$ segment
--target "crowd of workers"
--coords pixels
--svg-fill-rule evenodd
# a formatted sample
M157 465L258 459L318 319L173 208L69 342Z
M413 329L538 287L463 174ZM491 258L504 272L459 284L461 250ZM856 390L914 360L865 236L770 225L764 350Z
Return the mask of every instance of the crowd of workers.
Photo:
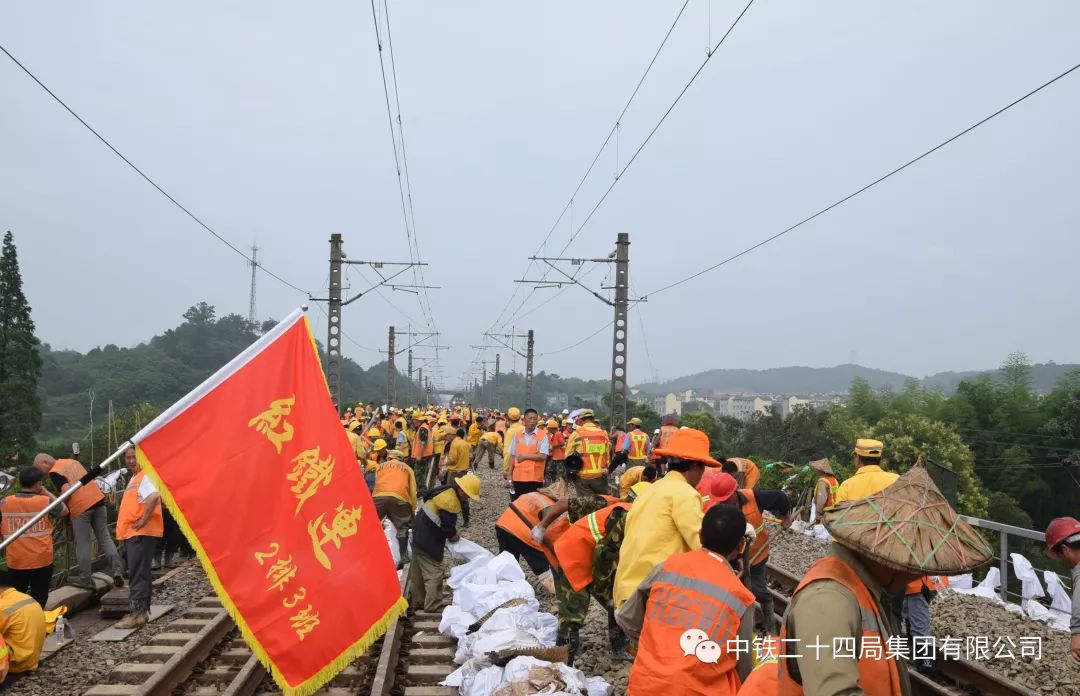
M469 502L481 498L477 467L502 468L508 504L495 525L498 548L523 561L556 598L558 609L557 645L566 645L571 665L581 648L580 632L593 598L605 609L611 657L632 662L628 693L645 694L653 688L681 694L911 694L907 659L867 659L824 651L814 655L783 654L783 644L810 639L831 646L840 641L889 643L904 625L907 638L930 635L929 602L949 580L932 565L885 564L859 538L837 537L799 584L782 619L776 616L765 573L771 534L786 533L796 515L787 492L758 486L761 472L750 458L714 458L706 433L678 425L672 416L650 435L635 417L622 429L603 430L590 409L543 415L532 409L474 410L471 406L381 409L360 405L343 419L381 515L395 524L403 563L411 537L413 570L407 596L412 606L434 612L444 607L443 556L446 543L459 539L458 524L469 525ZM883 442L860 438L853 447L854 475L840 483L827 459L810 463L819 476L810 497L818 517L853 501L869 501L885 517L899 514L896 501L885 492L900 476L882 467ZM1062 517L1047 529L1047 553L1064 558L1073 568L1074 606L1080 572L1080 522ZM929 524L956 518L947 504L923 511ZM1074 608L1073 651L1080 660L1080 617ZM727 642L741 639L757 649L731 652ZM933 672L933 660L917 659L911 665L922 672ZM970 568L948 568L953 574L985 563L973 555ZM699 632L696 650L686 645Z
M557 599L559 645L566 645L571 665L581 648L580 632L593 598L606 611L611 657L631 662L629 693L644 694L652 687L684 694L910 694L907 661L834 654L778 655L790 641L890 641L903 619L908 637L930 635L929 601L949 580L930 565L885 564L860 537L835 536L827 554L805 574L778 626L765 576L771 534L786 532L796 514L786 491L760 487L760 471L750 458L714 458L706 433L678 425L672 416L650 435L634 417L624 429L602 430L590 409L542 415L533 409L475 410L470 406L394 409L359 405L342 420L379 514L395 526L402 564L410 553L414 568L406 594L412 606L435 612L444 605L444 550L470 522L469 503L481 499L477 467L501 468L508 504L495 525L499 548L522 560ZM155 485L141 470L134 449L128 449L124 459L131 476L119 504L115 533L123 548L122 559L107 526L106 496L97 485L85 485L5 547L7 570L0 581L0 680L36 669L44 640L58 613L45 611L53 575L53 520L70 519L79 573L68 584L92 589L91 546L96 539L117 588L128 583L131 611L116 627L134 629L148 622L154 567L171 566L186 543L161 503ZM889 492L900 476L882 467L883 442L859 438L852 451L856 474L840 483L827 459L810 463L819 476L810 497L819 517L857 501L869 501L887 522L899 503ZM40 455L18 475L18 492L0 499L0 536L7 539L87 474L79 461ZM1053 520L1046 531L1047 552L1073 568L1072 655L1080 661L1080 521L1067 517ZM955 524L955 514L947 505L928 506L926 524ZM729 641L740 641L756 650L728 651ZM932 672L932 661L913 660L916 669Z

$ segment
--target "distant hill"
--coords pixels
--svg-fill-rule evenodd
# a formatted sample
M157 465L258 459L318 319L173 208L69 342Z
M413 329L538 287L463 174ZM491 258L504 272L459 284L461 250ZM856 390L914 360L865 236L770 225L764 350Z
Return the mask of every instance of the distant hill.
M917 379L908 375L851 364L845 364L832 367L820 368L797 366L758 370L740 369L715 369L660 383L646 383L635 386L651 394L661 394L689 389L702 392L780 394L839 394L847 392L853 380L860 377L868 381L873 388L891 387L899 390L908 379ZM1049 392L1061 376L1072 369L1080 369L1080 365L1048 363L1032 365L1032 380L1034 389L1041 393ZM998 370L941 372L920 380L924 385L937 386L951 393L961 381L986 374L997 377Z

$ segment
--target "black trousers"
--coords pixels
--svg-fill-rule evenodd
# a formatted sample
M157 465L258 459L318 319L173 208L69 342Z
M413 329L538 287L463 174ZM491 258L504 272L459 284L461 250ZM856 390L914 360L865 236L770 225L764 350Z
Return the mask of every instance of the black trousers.
M44 608L48 599L50 584L53 572L53 565L32 569L9 569L7 572L10 584L15 590L28 594Z
M185 554L193 554L193 550L181 530L178 524L169 511L163 505L162 509L163 515L163 537L161 537L156 550L157 555L163 553L170 555L182 550Z
M516 559L525 558L526 562L535 575L540 575L549 569L550 565L545 555L540 551L530 546L500 527L496 527L497 540L500 552L507 551Z
M129 577L129 599L132 612L149 612L151 602L153 577L151 571L151 565L152 557L161 541L161 537L156 537L141 535L123 541Z
M515 500L519 497L528 493L536 491L544 486L544 482L521 482L515 481L513 484L513 493L511 497L511 501Z

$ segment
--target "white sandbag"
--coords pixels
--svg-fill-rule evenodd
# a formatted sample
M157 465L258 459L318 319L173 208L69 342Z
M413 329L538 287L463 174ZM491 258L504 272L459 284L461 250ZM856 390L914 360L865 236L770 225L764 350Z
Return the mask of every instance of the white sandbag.
M989 567L987 574L975 589L984 591L989 591L989 596L998 597L998 590L1001 584L1000 572L997 567Z
M824 525L818 524L811 527L812 536L820 541L831 542L833 538Z
M534 635L547 647L553 647L558 623L557 617L547 612L540 612L528 604L511 607L498 609L480 628L479 632L485 632L508 629L516 629L526 631Z
M1022 581L1022 599L1027 600L1045 596L1044 590L1032 565L1022 554L1012 553L1010 555L1016 576Z
M524 599L538 607L533 589L529 583L523 580L512 582L500 582L495 585L479 585L471 583L465 583L454 592L453 603L465 611L478 618L491 611L511 599Z
M470 659L485 657L489 652L516 649L532 649L542 647L538 638L530 633L513 628L483 633L478 632L466 636L461 640L455 653L454 662L458 664L463 664Z
M1071 599L1069 594L1064 587L1060 577L1055 573L1049 570L1045 570L1043 576L1046 583L1046 588L1051 600L1051 608L1057 611L1064 612L1067 616L1071 611Z
M495 583L497 579L494 571L488 567L491 559L477 558L471 561L451 568L447 584L452 589L458 589L464 582Z
M496 581L503 581L512 582L525 579L525 575L520 566L519 562L508 552L503 552L490 561L488 566L495 574Z
M586 679L586 691L589 696L611 696L614 692L614 687L602 677L598 676L593 676Z
M473 675L463 678L459 691L459 696L489 696L501 687L506 682L503 678L503 668L496 666L488 666Z
M959 575L949 577L949 588L955 590L968 590L972 588L973 584L973 580L972 575L970 573Z
M383 519L383 525L384 534L392 556L395 566L399 564L401 560L399 546L397 540L397 529L388 517Z
M439 633L451 636L459 640L465 635L469 626L476 621L476 618L455 604L451 604L444 609L439 626Z
M1049 609L1035 600L1026 600L1022 603L1023 613L1028 617L1041 622L1053 628L1064 631L1068 631L1070 626L1070 613L1062 612L1053 609Z
M480 559L490 559L494 558L494 554L476 543L464 538L459 538L458 542L447 542L446 549L454 560L468 562Z
M509 661L504 669L503 679L508 683L523 681L527 681L530 670L536 667L552 667L553 663L535 658L530 656L520 656L514 658Z

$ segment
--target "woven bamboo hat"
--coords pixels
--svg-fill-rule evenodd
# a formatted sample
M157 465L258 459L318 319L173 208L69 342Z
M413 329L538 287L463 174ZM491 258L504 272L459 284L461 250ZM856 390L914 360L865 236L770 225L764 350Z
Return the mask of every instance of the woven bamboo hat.
M812 468L817 471L829 475L834 475L831 465L828 459L824 459L814 460L809 463Z
M559 501L567 497L568 491L567 483L564 479L560 478L553 483L536 491L556 501Z
M920 575L948 575L968 572L989 562L993 552L985 540L955 512L930 478L924 467L917 464L890 486L867 498L842 502L824 511L823 522L835 541L887 567Z

